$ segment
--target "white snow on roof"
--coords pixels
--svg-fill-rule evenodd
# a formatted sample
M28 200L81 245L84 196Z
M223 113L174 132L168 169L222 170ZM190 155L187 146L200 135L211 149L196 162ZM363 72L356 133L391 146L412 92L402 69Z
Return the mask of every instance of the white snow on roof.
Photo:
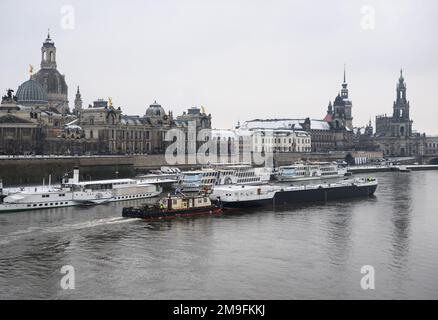
M212 129L211 132L211 137L213 138L217 137L226 138L234 138L236 137L236 133L234 130L226 129Z
M330 130L330 124L322 120L311 120L311 129L314 130Z
M78 123L79 119L76 119L66 124L66 126L70 126L74 125Z
M75 129L82 130L82 127L81 127L77 125L66 125L66 129Z
M287 129L304 130L302 125L305 121L305 119L272 119L262 120L256 119L258 120L253 120L244 122L241 127L243 129L254 129L258 128L263 129ZM328 123L322 120L311 120L311 129L316 130L330 130L330 127Z
M295 119L280 119L266 120L262 120L256 119L258 120L253 120L244 122L241 127L241 128L246 129L258 129L256 128L265 129L290 129L294 128L299 129L303 129L299 122L303 122L305 120Z

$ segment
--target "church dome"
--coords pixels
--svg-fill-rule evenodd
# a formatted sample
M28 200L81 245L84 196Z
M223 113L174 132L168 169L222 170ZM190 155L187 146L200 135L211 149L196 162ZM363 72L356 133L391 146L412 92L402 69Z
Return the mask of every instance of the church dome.
M19 104L28 105L39 105L48 103L48 98L47 94L41 85L37 81L30 79L19 86L19 87L16 93L17 101Z
M161 107L163 106L159 105L156 101L154 103L150 105L146 111L146 116L151 117L161 117L165 116L165 110Z
M48 94L61 94L66 96L68 93L68 88L64 76L60 74L58 70L54 69L40 69L33 78L46 88Z

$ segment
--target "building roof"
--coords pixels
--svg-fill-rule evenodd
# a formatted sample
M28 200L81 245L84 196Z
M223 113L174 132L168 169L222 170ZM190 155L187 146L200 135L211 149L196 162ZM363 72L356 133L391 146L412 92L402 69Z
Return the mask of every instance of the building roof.
M16 93L17 101L19 104L28 105L43 105L48 103L48 98L47 94L43 88L38 82L33 79L30 79L21 84L18 89Z
M165 115L165 111L160 104L159 104L155 101L154 103L150 105L146 111L146 116L151 117L161 117Z
M323 120L311 120L311 129L314 130L330 130L330 124Z
M16 116L11 114L5 114L7 115L0 116L0 123L9 123L20 124L18 123L25 124L35 124L32 122L27 120Z
M147 119L143 118L141 118L138 116L133 116L123 115L121 119L121 123L127 125L140 125L144 124L148 122Z
M307 120L303 119L257 119L253 120L244 122L240 128L245 129L287 129L304 130L303 124ZM322 120L310 120L310 126L312 130L330 130L330 125L326 121Z
M201 113L201 109L196 107L192 107L188 109L187 113L190 115L200 115Z
M234 138L236 137L236 133L234 130L228 129L212 129L211 132L211 137L214 138L219 138L217 137L224 138Z
M323 121L328 122L334 121L333 120L333 115L329 113L327 113L323 120Z
M77 125L67 125L66 124L65 129L74 130L82 130L82 127L81 127Z

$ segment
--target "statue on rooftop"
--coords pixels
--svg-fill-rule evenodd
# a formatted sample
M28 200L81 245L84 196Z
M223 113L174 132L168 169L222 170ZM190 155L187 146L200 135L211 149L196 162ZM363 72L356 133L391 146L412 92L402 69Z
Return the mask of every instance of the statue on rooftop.
M16 96L13 95L14 90L12 89L7 89L7 93L6 95L2 97L2 102L16 102L17 100Z

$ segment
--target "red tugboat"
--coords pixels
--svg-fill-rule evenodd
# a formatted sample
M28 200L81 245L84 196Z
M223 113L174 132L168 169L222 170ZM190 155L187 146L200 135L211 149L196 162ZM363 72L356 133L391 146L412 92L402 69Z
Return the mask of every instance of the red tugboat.
M127 207L123 208L122 215L123 217L134 218L138 218L150 220L159 219L169 219L181 217L185 217L199 215L203 215L218 214L222 212L222 208L220 206L212 204L208 195L198 195L188 196L184 195L178 196L169 196L167 198L163 198L154 204L144 204L143 206L135 207Z

